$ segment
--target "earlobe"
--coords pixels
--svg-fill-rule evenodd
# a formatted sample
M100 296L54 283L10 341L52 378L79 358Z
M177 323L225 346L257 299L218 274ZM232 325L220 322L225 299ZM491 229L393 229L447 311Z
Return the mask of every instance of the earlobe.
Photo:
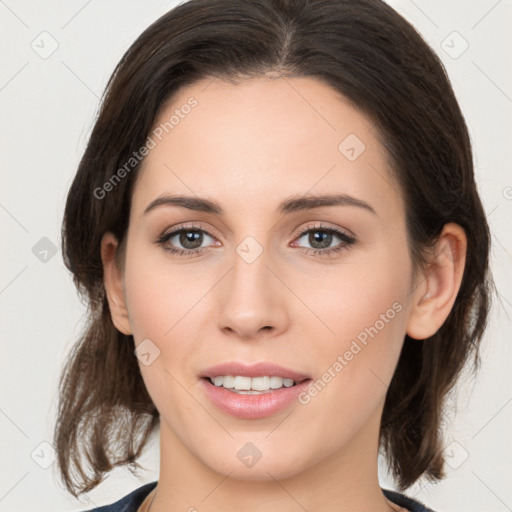
M118 330L124 334L128 335L132 334L124 293L124 286L122 273L118 267L115 256L118 249L118 240L111 232L107 232L102 236L101 247L101 255L103 266L104 284L113 323Z
M420 277L413 294L412 306L410 312L406 332L409 337L420 340L433 336L443 324L451 311L461 285L465 265L467 244L467 239L463 228L454 223L448 223L444 227L435 245L433 253L428 265Z

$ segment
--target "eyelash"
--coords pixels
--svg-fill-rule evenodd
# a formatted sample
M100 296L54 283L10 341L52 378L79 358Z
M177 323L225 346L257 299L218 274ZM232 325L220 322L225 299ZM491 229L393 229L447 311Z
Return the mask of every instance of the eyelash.
M341 239L341 243L333 248L325 249L315 249L300 247L310 254L323 256L330 255L337 253L347 248L356 242L355 238L337 229L319 224L321 225L309 226L297 234L294 239L300 238L311 231L313 232L318 231L336 235ZM201 252L210 250L209 248L189 249L178 249L164 245L174 236L182 232L192 231L196 231L204 233L213 238L211 234L198 226L194 225L188 225L186 226L180 226L176 229L168 233L164 233L158 237L155 243L161 246L165 246L164 249L174 255L186 257L193 257Z

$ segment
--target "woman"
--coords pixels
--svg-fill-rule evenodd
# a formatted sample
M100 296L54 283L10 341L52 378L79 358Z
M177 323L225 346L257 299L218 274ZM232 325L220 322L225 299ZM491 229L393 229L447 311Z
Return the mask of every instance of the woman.
M192 0L174 8L150 26L126 52L108 84L100 112L67 199L63 227L63 254L77 286L89 302L89 326L75 347L61 381L61 397L55 437L60 469L67 489L76 496L95 487L113 467L127 465L133 471L151 432L160 429L160 477L100 511L228 510L429 511L424 505L400 493L380 488L376 461L381 447L402 492L421 477L437 480L443 477L442 421L444 400L468 358L477 357L489 307L489 231L475 182L467 127L441 62L410 24L383 2L372 0Z

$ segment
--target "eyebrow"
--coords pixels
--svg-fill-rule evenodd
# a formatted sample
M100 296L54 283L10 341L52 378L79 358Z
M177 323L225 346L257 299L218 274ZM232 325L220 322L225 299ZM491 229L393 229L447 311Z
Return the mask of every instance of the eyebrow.
M344 194L314 195L292 196L281 202L276 211L281 214L287 214L298 211L331 206L351 206L364 209L376 215L376 212L372 206L363 200ZM215 214L220 216L224 216L224 211L218 202L198 197L178 195L163 195L152 201L145 209L144 215L160 206L176 206L186 208L192 210Z

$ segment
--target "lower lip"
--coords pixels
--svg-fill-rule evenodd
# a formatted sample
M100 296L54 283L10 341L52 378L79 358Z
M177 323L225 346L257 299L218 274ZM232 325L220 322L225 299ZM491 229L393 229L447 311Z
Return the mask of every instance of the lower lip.
M201 381L207 395L218 409L226 413L241 419L257 419L271 416L281 411L289 406L297 399L298 395L306 389L311 381L310 378L294 386L282 388L259 394L241 394L230 391L221 386L214 386L208 378L202 378Z

